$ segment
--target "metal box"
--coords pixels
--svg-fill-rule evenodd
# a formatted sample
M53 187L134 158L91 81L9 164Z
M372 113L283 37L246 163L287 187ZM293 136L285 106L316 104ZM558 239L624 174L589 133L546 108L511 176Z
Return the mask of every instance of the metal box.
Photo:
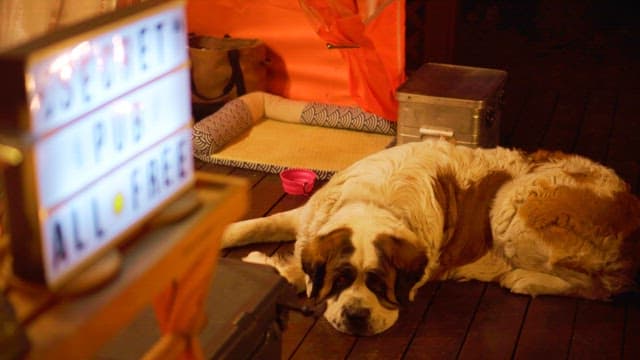
M455 140L457 144L473 147L493 147L498 145L502 100L507 73L501 70L436 63L426 63L417 70L397 91L399 106L397 140L398 144L422 140L428 137L442 137Z

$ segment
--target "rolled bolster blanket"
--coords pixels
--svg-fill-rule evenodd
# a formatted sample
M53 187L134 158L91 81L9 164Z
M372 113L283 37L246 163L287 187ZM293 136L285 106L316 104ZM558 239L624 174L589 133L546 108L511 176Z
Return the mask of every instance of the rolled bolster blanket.
M208 157L209 155L218 151L231 141L235 139L253 126L253 120L251 112L245 102L237 98L230 101L226 104L218 111L204 118L193 126L194 155L197 157Z

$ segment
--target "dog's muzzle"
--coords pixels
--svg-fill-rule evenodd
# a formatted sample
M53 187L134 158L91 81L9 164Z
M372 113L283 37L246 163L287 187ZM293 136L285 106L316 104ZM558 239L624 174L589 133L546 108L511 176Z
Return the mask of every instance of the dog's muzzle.
M369 308L358 306L352 306L350 307L345 307L342 311L342 320L345 327L348 333L355 335L371 335L372 331L370 326L371 312Z

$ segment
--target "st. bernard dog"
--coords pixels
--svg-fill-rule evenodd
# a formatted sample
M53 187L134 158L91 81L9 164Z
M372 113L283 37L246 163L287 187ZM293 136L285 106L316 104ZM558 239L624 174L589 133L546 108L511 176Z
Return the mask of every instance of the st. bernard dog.
M290 282L319 302L326 302L325 318L339 331L357 335L377 334L391 327L397 321L400 306L413 298L418 288L428 281L444 279L494 281L518 294L575 296L590 299L606 299L635 288L635 278L640 262L640 200L630 192L629 186L610 169L580 156L544 151L529 154L505 148L475 149L454 145L441 139L392 147L363 159L337 174L301 207L266 217L238 222L229 226L222 238L222 247L295 239L294 253L289 257L271 257L258 253L251 253L246 260L272 265Z

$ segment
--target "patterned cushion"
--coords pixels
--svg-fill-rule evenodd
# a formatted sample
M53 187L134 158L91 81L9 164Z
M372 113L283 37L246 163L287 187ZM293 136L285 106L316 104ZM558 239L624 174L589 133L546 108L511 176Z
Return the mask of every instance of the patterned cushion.
M396 131L396 124L372 113L368 113L357 107L351 107L317 103L309 103L304 109L300 118L300 122L311 125L334 128L338 128L369 132L390 135L395 135Z
M198 159L206 158L217 151L249 129L253 123L252 115L246 103L238 98L227 103L218 111L213 114L206 117L194 125L193 130L193 138L194 154Z

